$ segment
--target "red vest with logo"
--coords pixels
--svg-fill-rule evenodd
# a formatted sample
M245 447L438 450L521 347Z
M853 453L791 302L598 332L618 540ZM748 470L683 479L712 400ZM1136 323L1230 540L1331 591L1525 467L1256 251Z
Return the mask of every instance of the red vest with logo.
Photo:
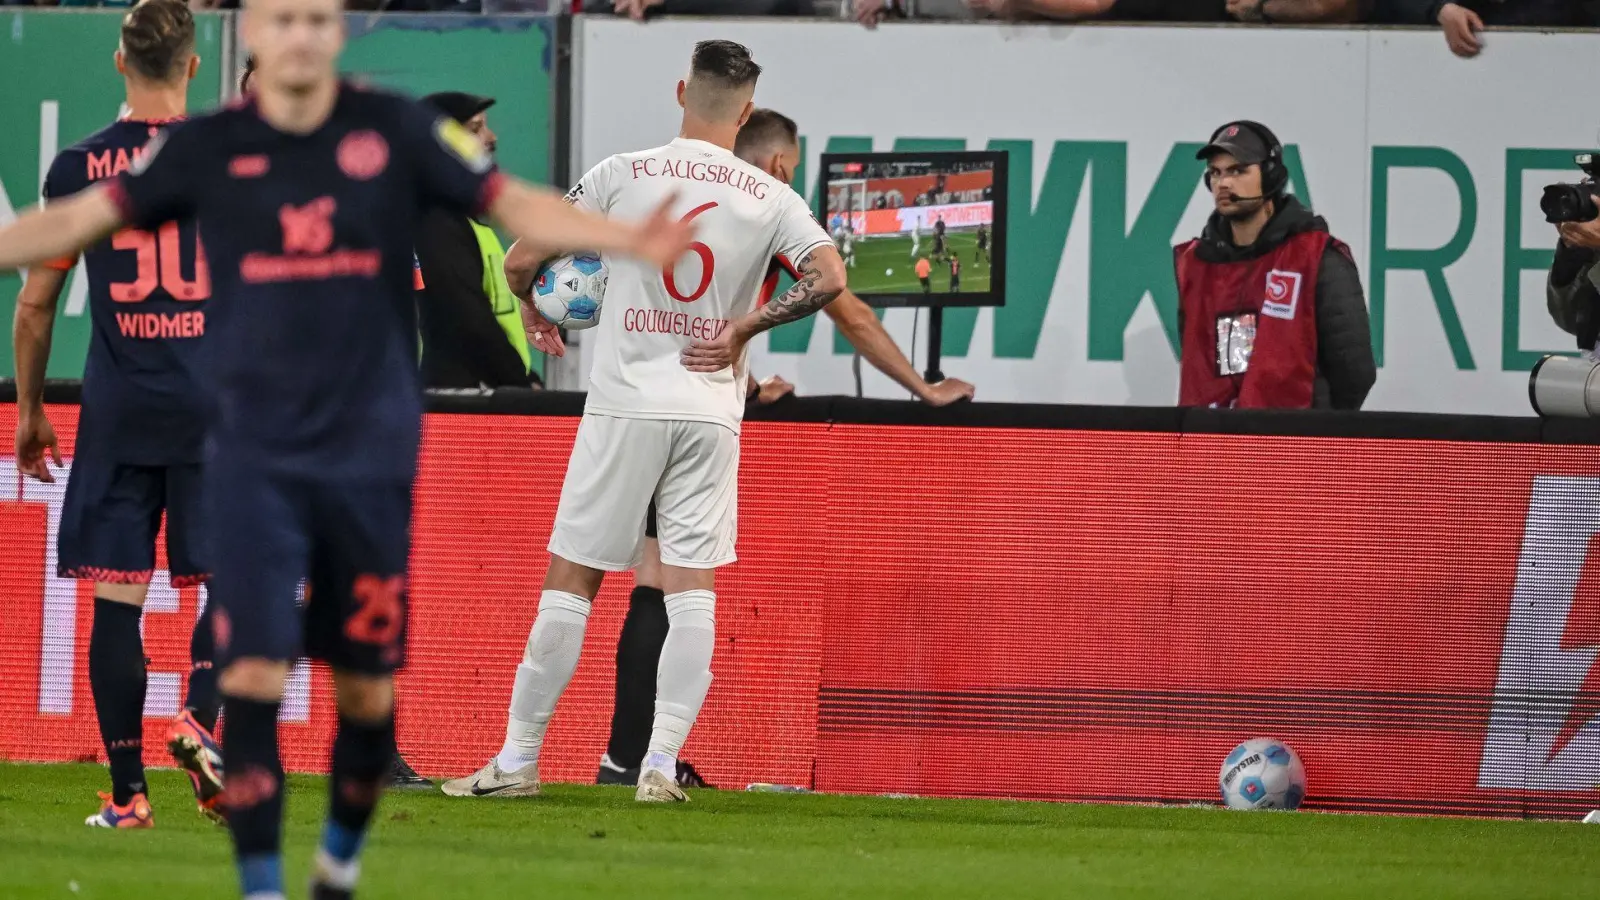
M1254 259L1210 264L1196 256L1198 241L1190 241L1175 248L1177 280L1182 322L1179 405L1233 408L1310 408L1313 401L1317 354L1316 286L1323 253L1332 238L1324 231L1297 232L1274 250Z

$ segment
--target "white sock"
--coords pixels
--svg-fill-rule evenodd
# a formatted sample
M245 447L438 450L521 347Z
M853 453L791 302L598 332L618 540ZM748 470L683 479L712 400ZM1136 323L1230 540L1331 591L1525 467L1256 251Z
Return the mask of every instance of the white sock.
M359 879L360 869L359 861L340 862L324 850L319 847L314 856L314 868L316 882L335 888L348 891L354 890Z
M677 757L697 717L713 678L709 669L715 645L715 594L708 590L694 590L666 596L665 605L669 620L669 631L662 648L658 672L655 714L649 749L643 767L675 776Z
M541 596L538 614L529 636L523 661L518 667L509 711L506 740L496 760L503 771L513 772L537 761L545 733L557 701L570 680L578 663L591 602L574 594L545 590Z

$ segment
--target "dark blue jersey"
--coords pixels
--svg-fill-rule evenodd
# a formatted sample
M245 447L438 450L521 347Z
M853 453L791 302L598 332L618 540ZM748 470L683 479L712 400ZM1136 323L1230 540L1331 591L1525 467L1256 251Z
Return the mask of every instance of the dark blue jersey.
M208 314L206 370L216 405L210 433L214 451L239 463L322 478L410 478L414 473L420 437L421 402L414 289L413 233L423 207L438 206L475 216L488 206L500 182L485 151L463 127L397 95L342 84L330 119L309 135L284 134L267 124L248 101L169 129L118 182L114 195L128 221L139 224L197 215L219 301Z
M193 218L149 222L146 229L129 227L84 251L92 331L85 367L79 447L115 462L139 465L167 465L199 462L202 447L204 402L197 370L212 284ZM46 202L67 197L130 168L160 130L160 123L122 119L56 156L43 186ZM73 259L58 261L57 268L71 268Z

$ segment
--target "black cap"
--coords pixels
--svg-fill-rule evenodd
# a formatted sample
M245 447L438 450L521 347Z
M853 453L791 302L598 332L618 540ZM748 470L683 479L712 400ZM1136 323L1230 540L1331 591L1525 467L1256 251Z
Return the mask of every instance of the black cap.
M463 125L475 116L493 106L496 101L492 98L482 97L462 92L449 91L428 95L422 100Z
M1264 138L1252 128L1234 123L1225 126L1216 133L1215 139L1200 150L1196 155L1197 159L1207 160L1219 153L1227 153L1233 156L1243 165L1260 164L1270 157L1270 148Z

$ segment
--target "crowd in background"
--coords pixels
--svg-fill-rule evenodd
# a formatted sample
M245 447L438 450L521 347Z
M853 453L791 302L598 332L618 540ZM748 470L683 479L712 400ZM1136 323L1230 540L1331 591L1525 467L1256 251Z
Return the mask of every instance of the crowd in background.
M613 13L641 19L656 15L781 16L849 15L871 28L888 19L988 19L1018 21L1097 21L1286 24L1370 24L1440 27L1451 50L1460 57L1476 56L1483 48L1482 31L1490 27L1600 28L1600 0L1292 0L572 0L573 7L589 13ZM424 12L432 11L489 12L542 11L559 5L561 0L346 0L353 10ZM129 6L132 0L0 0L0 6ZM236 9L240 0L189 0L193 9Z

